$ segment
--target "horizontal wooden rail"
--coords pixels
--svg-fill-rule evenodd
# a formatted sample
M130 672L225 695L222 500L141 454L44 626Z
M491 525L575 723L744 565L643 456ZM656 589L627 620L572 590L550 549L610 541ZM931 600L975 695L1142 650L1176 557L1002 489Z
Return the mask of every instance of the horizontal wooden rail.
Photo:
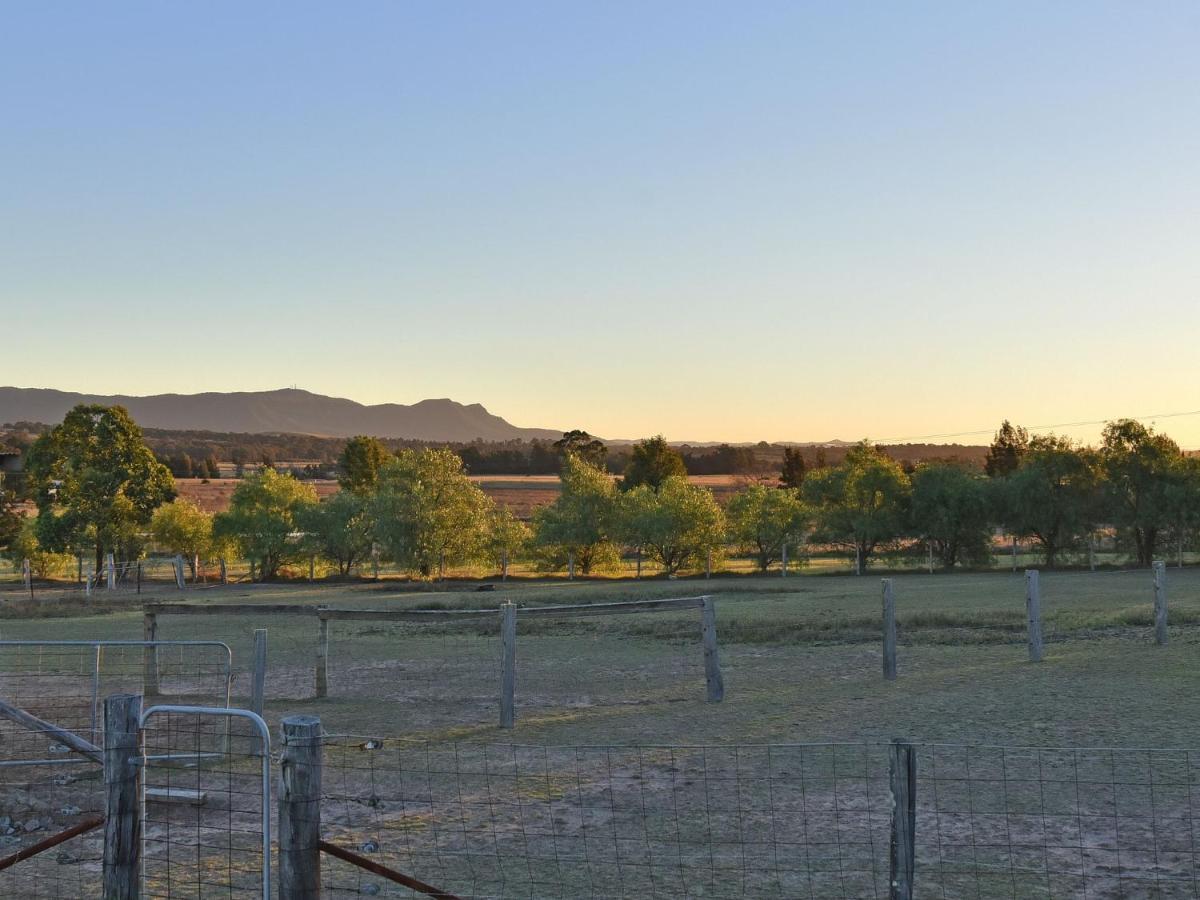
M49 836L38 842L15 853L0 859L0 872L24 860L28 859L82 834L86 833L103 825L105 820L103 816L92 816L65 830Z
M318 846L321 851L395 883L402 885L416 892L441 900L461 900L458 896L429 885L415 878L375 862L365 857L324 840L320 840Z
M495 619L500 615L500 609L428 610L400 609L345 609L321 608L317 617L326 620L364 620L426 622L439 620L448 621L465 621Z
M0 701L0 715L16 723L46 734L68 748L100 764L104 761L103 752L99 747L67 730L39 718L18 707Z
M659 600L626 601L592 604L530 607L517 607L517 617L542 616L546 617L559 616L581 617L628 613L663 611L682 609L702 608L706 598L702 596Z
M292 604L203 604L169 603L144 604L143 613L155 615L241 615L264 614L288 614L314 616L319 614L321 607Z

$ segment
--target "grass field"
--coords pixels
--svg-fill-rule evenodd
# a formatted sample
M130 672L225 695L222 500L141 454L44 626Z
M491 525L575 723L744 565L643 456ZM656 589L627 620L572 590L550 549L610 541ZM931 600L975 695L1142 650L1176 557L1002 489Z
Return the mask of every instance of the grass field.
M880 674L878 577L744 578L640 582L513 583L483 594L466 585L441 591L391 583L348 585L260 585L193 589L186 595L192 603L290 603L379 608L494 606L506 599L525 606L713 593L716 599L727 700L705 704L697 616L694 611L574 620L527 620L519 624L517 675L518 727L511 736L523 742L554 744L776 742L908 738L912 740L1031 745L1124 745L1191 746L1200 739L1195 670L1200 633L1200 569L1169 571L1171 639L1167 647L1154 646L1151 631L1151 585L1149 572L1044 573L1042 587L1046 658L1040 665L1026 661L1023 580L1008 574L906 575L895 578L901 646L899 680L886 684ZM407 626L370 622L333 622L330 698L311 700L316 625L310 616L175 617L160 621L160 638L222 639L232 646L240 676L234 696L249 689L245 675L254 627L269 629L268 713L273 722L286 713L318 713L332 732L492 741L503 736L497 728L499 645L495 627ZM141 638L141 615L138 609L31 619L13 608L2 612L0 635L8 639ZM178 600L178 592L161 588L142 597ZM19 597L6 585L0 597ZM104 610L104 594L91 601Z

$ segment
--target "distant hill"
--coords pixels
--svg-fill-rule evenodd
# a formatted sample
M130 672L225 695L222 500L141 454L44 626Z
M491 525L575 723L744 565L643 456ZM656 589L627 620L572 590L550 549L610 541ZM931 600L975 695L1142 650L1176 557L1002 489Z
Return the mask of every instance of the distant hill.
M440 442L499 441L561 438L562 430L516 427L478 404L464 405L448 399L427 399L411 405L393 404L368 405L294 389L254 392L167 394L142 397L89 395L48 389L0 387L0 422L26 422L57 423L77 404L123 405L142 427L177 430L203 430L254 434L289 433L345 437L359 434Z

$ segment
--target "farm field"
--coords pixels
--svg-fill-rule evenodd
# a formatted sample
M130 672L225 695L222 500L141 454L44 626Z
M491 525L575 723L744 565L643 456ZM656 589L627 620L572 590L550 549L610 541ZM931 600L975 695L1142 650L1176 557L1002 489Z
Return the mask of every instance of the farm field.
M1200 741L1200 714L1195 703L1195 662L1200 635L1200 569L1169 570L1171 640L1165 648L1153 644L1151 575L1145 571L1045 574L1041 578L1046 655L1041 665L1028 662L1024 642L1024 579L1007 574L907 575L894 578L900 634L899 679L889 684L881 679L879 577L756 578L629 582L514 583L485 594L470 589L419 589L390 582L349 586L289 584L191 588L185 595L191 603L302 604L352 608L477 608L511 600L521 607L708 594L715 596L726 697L722 704L705 704L698 618L694 611L556 620L518 620L516 731L498 730L499 632L490 625L436 626L337 621L331 624L330 697L312 699L316 619L296 616L163 616L160 639L219 639L230 643L239 675L234 698L249 690L245 675L254 627L269 629L268 716L274 721L289 713L317 713L330 731L443 740L497 740L558 744L621 743L798 742L908 738L915 741L1062 746L1132 745L1191 746ZM141 639L143 618L126 594L123 610L58 618L21 618L13 609L0 618L0 636L6 639ZM141 598L177 602L178 592L159 587ZM5 585L0 596L18 597L18 585ZM104 609L104 593L91 602Z

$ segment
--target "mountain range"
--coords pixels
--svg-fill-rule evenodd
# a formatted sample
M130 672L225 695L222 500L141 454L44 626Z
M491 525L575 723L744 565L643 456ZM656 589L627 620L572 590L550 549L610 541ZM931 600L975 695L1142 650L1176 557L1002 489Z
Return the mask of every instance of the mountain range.
M95 395L36 388L0 387L0 423L31 422L56 424L77 404L122 405L143 428L251 433L289 433L341 437L365 434L380 437L452 442L546 439L559 439L562 430L517 427L478 404L465 405L448 399L426 399L411 405L395 404L366 405L347 399L330 397L297 389L250 392L212 392L196 394L164 394L148 396Z

